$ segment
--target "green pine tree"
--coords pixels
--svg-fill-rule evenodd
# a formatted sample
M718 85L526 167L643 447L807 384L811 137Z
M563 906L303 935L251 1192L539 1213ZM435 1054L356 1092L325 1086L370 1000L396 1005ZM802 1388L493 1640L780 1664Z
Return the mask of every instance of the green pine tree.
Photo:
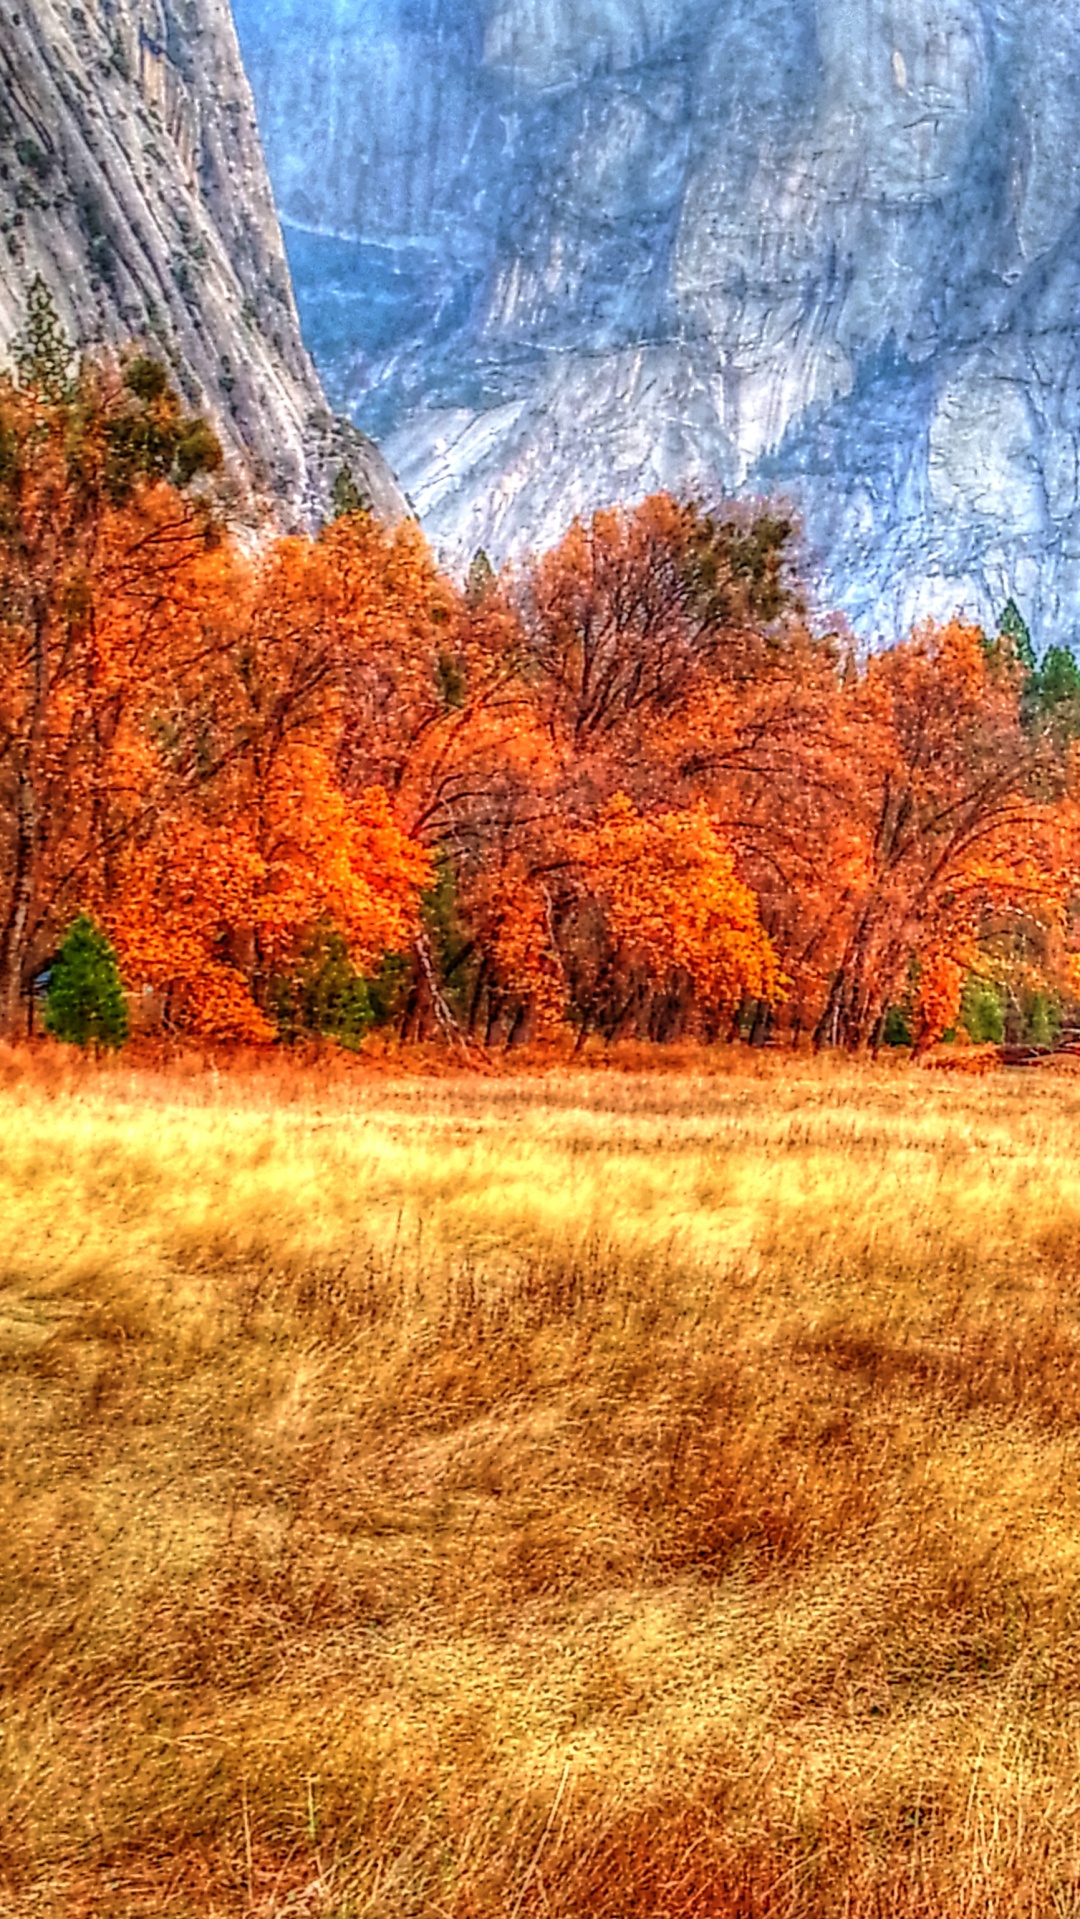
M1036 658L1029 628L1023 618L1015 599L1010 596L998 620L999 636L1010 643L1014 657L1029 673L1036 669Z
M272 988L273 1009L280 1037L289 1043L310 1036L325 1036L352 1050L359 1047L371 1026L382 1017L378 981L365 978L352 963L345 938L328 922L315 929L301 957L300 964L291 976L279 976Z
M1047 710L1080 699L1080 669L1072 652L1067 647L1051 646L1046 651L1038 673L1038 690L1040 702Z
M46 1030L61 1040L83 1046L119 1047L127 1037L126 1003L114 950L105 935L84 912L69 926L52 968L45 1015Z
M960 1020L973 1044L1001 1044L1005 1034L1004 1010L1000 991L992 981L974 974L969 974L964 984L961 1001Z
M474 554L469 567L466 588L466 597L470 606L478 606L496 581L496 572L484 548L478 548Z
M336 476L331 495L334 520L356 513L371 513L372 501L364 489L357 482L349 465L344 463Z
M890 1005L886 1011L882 1025L881 1042L885 1047L910 1047L912 1043L911 1018L909 1011L904 1006Z
M1059 752L1065 749L1070 741L1080 737L1080 668L1071 650L1062 646L1052 646L1047 649L1038 668L1027 676L1021 704L1022 717L1029 731L1048 734Z
M71 397L74 381L73 367L75 352L58 316L51 294L39 273L33 280L28 295L26 324L13 344L13 356L21 384L38 392L44 400L54 403L63 403Z

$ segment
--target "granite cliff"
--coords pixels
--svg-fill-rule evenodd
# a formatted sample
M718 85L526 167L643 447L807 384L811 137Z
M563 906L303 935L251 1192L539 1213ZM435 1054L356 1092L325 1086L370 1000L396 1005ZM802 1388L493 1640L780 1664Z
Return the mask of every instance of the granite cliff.
M168 361L188 403L208 412L234 465L291 520L316 517L344 458L382 512L397 513L403 502L386 464L368 440L334 420L301 338L286 259L227 0L85 0L82 6L51 0L4 0L0 9L0 362L25 318L27 292L35 274L44 277L69 335L81 344L141 339Z
M822 608L840 607L865 634L889 635L918 615L963 607L987 619L1014 593L1038 638L1070 641L1080 630L1080 10L1054 0L326 0L315 14L295 0L237 0L237 17L309 339L333 399L378 433L437 544L461 556L483 543L494 556L553 538L574 510L657 486L783 490L800 504Z

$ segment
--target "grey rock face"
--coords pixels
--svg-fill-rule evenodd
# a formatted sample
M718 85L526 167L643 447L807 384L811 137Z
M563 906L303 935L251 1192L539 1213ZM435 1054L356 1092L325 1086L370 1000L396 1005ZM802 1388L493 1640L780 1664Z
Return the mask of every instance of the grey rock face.
M237 12L308 337L334 400L389 437L386 448L438 545L458 556L483 543L494 556L553 539L574 511L661 485L785 492L801 506L822 609L841 608L866 636L888 636L920 615L963 609L987 620L1013 592L1038 638L1069 640L1080 630L1080 8L1068 0L327 0L316 21L294 0L237 0Z
M384 461L367 439L334 421L301 338L285 254L227 0L84 0L82 7L53 0L4 0L0 14L0 362L24 321L27 291L36 273L45 278L70 336L81 344L139 339L168 360L189 404L208 412L229 454L259 491L285 503L287 516L302 521L318 512L333 474L346 457L382 512L397 514L404 504Z

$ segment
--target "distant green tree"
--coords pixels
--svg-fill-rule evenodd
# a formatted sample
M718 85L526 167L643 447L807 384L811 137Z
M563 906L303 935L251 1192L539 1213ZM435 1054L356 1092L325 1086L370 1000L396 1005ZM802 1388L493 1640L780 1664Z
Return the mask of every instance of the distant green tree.
M716 514L703 513L696 507L688 508L683 566L685 579L700 617L719 628L747 619L769 625L790 611L800 612L803 606L793 564L798 531L794 518L760 505L728 508Z
M50 292L39 273L31 283L27 300L27 316L23 329L13 344L13 358L21 386L35 390L49 403L62 404L72 397L74 386L75 350L61 323Z
M119 392L107 398L91 366L75 367L75 351L62 326L47 286L37 275L28 295L26 324L12 346L19 387L36 396L64 427L74 469L85 482L91 475L114 505L122 504L140 480L165 480L182 490L200 475L216 472L224 462L220 443L204 417L185 415L164 367L150 355L138 352L125 363ZM88 462L83 455L90 435L99 430L103 457Z
M466 598L469 605L474 607L480 604L496 580L495 570L484 548L479 548L474 554L470 563L466 585Z
M45 1017L46 1030L59 1039L85 1047L89 1045L119 1047L127 1037L128 1028L126 1003L114 949L101 929L84 912L70 925L54 962L49 983Z
M1080 734L1080 669L1072 652L1062 645L1048 648L1036 670L1028 676L1022 699L1022 715L1029 732L1047 733L1060 751Z
M332 516L334 520L358 513L371 513L373 505L371 498L356 480L348 463L342 465L334 481L331 494Z
M366 981L352 962L345 938L330 924L319 927L305 946L299 965L291 976L277 979L272 996L274 1014L280 1037L289 1042L314 1036L331 1038L349 1049L358 1049L375 1018Z
M447 1008L459 1025L466 1024L467 1011L474 989L479 958L476 943L461 913L457 875L453 860L444 849L436 857L434 885L422 896L421 905L425 929Z
M357 1050L372 1027L385 1024L395 1016L407 982L406 963L399 954L387 954L373 976L362 975L351 960L346 940L329 922L316 929L305 948L294 974L276 980L271 999L279 1036L288 1043L312 1036L329 1038L351 1050Z
M1071 650L1061 646L1051 646L1046 652L1036 674L1038 697L1043 707L1049 710L1080 699L1080 668Z
M1014 598L1010 596L1001 613L998 623L999 636L1009 643L1014 657L1029 673L1036 670L1036 658L1030 631Z
M960 1021L973 1044L1002 1044L1005 1032L1004 1007L999 989L990 980L971 974L964 983L961 1000Z
M891 1047L909 1047L913 1044L910 1013L903 1007L898 1005L892 1005L887 1010L884 1018L881 1035L881 1044Z
M1062 1012L1056 996L1044 989L1030 989L1021 996L1021 1037L1024 1042L1038 1046L1052 1046L1056 1041L1062 1022Z
M123 371L124 403L113 408L105 423L106 458L105 477L108 492L116 505L124 501L137 480L165 480L184 490L198 475L214 473L223 463L222 449L216 436L202 416L185 416L164 367L152 357L141 353L129 360Z

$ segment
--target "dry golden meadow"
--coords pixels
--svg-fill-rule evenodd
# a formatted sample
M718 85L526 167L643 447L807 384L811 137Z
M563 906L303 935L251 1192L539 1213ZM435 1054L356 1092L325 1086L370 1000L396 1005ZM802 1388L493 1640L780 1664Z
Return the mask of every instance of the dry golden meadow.
M515 1919L1080 1914L1080 1080L1061 1071L976 1077L786 1060L671 1073L311 1080L41 1065L0 1059L0 1378L4 1464L0 1495L0 1907L4 1915L310 1914L322 1919Z

